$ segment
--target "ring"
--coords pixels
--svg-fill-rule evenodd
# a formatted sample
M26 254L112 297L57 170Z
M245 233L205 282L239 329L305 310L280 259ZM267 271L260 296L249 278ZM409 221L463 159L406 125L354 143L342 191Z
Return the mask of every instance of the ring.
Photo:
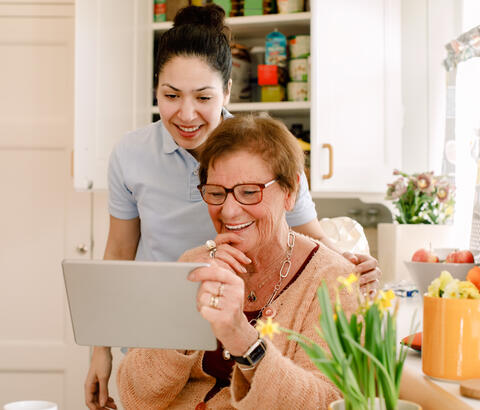
M215 258L215 254L217 250L218 249L214 248L210 250L209 255L211 259L214 259Z
M217 296L212 295L210 299L210 301L209 306L213 308L217 308L218 306L219 301L219 297Z
M216 250L217 246L216 242L212 240L208 240L205 242L205 246L208 251L210 251L214 249Z
M217 294L217 296L221 297L222 295L223 297L224 289L224 285L225 287L224 283L220 283L219 288Z

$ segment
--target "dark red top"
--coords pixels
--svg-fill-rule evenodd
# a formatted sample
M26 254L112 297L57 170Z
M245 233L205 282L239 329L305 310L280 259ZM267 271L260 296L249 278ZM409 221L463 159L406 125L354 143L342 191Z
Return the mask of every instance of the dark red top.
M230 378L235 362L233 359L225 360L222 355L223 351L223 347L219 341L217 341L218 348L214 351L205 351L202 364L203 370L208 374L216 378L216 384L207 394L204 400L206 402L222 389L222 388L230 385ZM300 268L296 273L292 279L287 285L276 297L277 298L299 277L318 249L318 243L310 253ZM252 325L255 325L256 319L260 312L260 310L254 311L243 311L248 320L252 322Z

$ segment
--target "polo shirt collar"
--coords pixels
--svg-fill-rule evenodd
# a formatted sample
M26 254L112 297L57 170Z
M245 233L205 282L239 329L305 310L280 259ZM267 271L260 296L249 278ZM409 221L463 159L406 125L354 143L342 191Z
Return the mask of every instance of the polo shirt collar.
M161 127L160 126L160 131L163 141L163 151L165 154L169 154L174 152L180 148L171 135L165 127L163 123L163 122L160 121Z

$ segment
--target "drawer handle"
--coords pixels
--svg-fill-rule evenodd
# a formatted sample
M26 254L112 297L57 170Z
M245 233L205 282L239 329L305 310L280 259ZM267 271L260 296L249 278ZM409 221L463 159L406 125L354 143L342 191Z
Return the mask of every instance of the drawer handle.
M328 149L329 153L329 169L328 174L326 174L322 175L322 179L324 179L324 180L332 178L333 174L333 148L331 144L327 143L326 143L322 145L322 148L324 148Z

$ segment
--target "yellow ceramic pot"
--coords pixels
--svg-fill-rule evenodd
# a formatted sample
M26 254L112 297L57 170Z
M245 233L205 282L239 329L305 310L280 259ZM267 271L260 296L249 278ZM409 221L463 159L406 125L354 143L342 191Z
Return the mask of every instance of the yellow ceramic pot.
M449 299L424 296L424 302L422 352L422 362L423 372L432 377L453 380L459 380L475 378L480 378L480 300L464 299Z

